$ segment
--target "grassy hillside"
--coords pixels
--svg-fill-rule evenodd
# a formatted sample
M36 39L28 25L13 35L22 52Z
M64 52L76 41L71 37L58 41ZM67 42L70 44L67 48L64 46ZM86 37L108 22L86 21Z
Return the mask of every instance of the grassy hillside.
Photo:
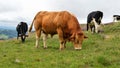
M59 42L58 37L57 35L52 38L49 37L47 41L48 48L46 49L43 48L42 37L40 41L40 46L38 49L34 47L35 43L35 33L31 33L30 37L27 38L25 43L21 43L21 41L20 40L12 39L4 41L0 41L0 67L5 68L119 68L120 66L120 31L120 23L116 23L112 25L106 25L101 29L104 29L104 32L99 34L93 34L90 32L84 32L88 37L88 39L84 40L83 45L83 49L79 51L74 50L72 43L67 43L67 48L62 51L59 51Z

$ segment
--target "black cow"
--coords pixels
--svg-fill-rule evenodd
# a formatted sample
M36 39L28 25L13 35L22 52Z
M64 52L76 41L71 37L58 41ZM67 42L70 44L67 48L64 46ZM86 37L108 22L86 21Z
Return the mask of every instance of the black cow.
M113 22L117 22L120 21L120 15L113 15Z
M26 37L27 37L26 33L28 29L28 26L26 22L21 22L17 25L16 29L17 33L17 40L20 36L22 41L23 42L24 42Z
M103 12L99 11L94 11L90 13L89 12L87 19L87 30L88 32L90 26L91 32L96 33L94 32L98 33L98 28L101 23L101 21L103 17Z

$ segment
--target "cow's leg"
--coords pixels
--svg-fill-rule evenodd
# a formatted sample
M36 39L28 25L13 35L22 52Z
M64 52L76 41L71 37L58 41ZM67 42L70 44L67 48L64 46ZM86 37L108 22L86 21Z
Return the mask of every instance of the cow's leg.
M98 33L98 29L99 25L97 23L95 26L95 32Z
M95 32L98 33L98 28L99 26L95 20L95 18L93 18L93 21L95 25Z
M92 31L93 29L93 33L95 33L96 28L95 27L94 25Z
M22 42L24 42L24 39L22 34L21 37Z
M24 34L23 39L24 37L24 41L25 43L26 36Z
M66 41L64 41L64 45L63 43L64 48L66 48Z
M93 28L91 24L90 28L91 32L93 32Z
M19 39L19 32L17 35L17 39Z
M43 32L43 42L44 48L47 48L46 44L47 34L44 34Z
M89 24L87 22L87 32L89 29Z
M61 28L58 28L57 30L60 42L60 50L64 49L64 45L65 43L63 37L63 33Z
M26 42L25 41L26 36L25 35L21 35L22 42Z
M116 22L116 17L113 17L113 22Z
M90 28L90 30L93 34L93 26L94 24L92 19L91 21L88 25L88 28Z
M39 40L41 35L41 30L39 29L40 30L36 30L36 43L35 47L38 48L39 44Z

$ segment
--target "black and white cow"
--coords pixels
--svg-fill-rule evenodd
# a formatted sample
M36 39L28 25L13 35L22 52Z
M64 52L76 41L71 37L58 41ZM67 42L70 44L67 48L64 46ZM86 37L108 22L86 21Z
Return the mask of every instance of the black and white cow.
M90 13L89 13L87 17L87 32L89 29L90 28L93 33L98 33L98 27L100 26L102 18L103 18L103 12L99 11L94 11Z
M22 41L23 42L24 42L26 37L27 37L26 33L28 29L28 26L26 22L21 22L17 25L16 29L17 33L17 40L20 36Z
M113 15L113 22L117 22L120 21L120 15Z

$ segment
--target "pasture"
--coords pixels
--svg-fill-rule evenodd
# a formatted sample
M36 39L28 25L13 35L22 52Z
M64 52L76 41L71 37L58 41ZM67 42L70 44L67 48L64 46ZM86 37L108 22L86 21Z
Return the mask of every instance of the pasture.
M53 36L53 38L48 37L47 42L48 49L44 49L43 46L42 37L40 40L40 44L39 48L35 48L35 33L31 33L31 35L26 39L25 43L21 43L21 40L13 39L6 40L4 41L0 41L0 68L119 68L120 66L120 22L119 22L111 25L105 25L105 26L101 28L104 29L104 32L99 34L93 34L90 32L88 32L84 31L85 35L88 36L88 39L84 40L82 48L82 50L77 50L79 51L74 50L73 44L71 43L67 43L66 47L64 50L60 51L59 48L59 42L58 37L57 35Z

